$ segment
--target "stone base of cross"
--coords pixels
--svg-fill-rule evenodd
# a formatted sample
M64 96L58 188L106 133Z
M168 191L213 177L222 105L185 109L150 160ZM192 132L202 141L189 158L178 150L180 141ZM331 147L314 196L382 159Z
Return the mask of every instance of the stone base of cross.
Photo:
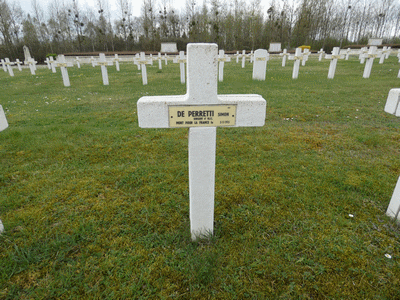
M387 215L395 219L400 221L400 177L399 177L386 212L386 216ZM393 114L398 117L400 117L400 89L392 89L389 93L385 107L384 111L388 113Z
M189 156L189 184L190 206L190 228L192 239L206 237L213 233L214 213L215 158L216 150L216 127L230 127L263 126L265 122L266 102L260 95L217 95L218 48L217 44L187 44L187 94L179 96L164 96L142 97L137 102L139 126L143 128L189 128L188 142Z

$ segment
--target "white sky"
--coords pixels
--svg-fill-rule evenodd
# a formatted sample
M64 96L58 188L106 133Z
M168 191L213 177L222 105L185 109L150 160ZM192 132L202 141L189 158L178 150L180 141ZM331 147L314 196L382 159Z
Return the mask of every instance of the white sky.
M31 0L7 0L8 3L15 2L20 3L21 7L26 13L30 13L32 10ZM133 9L132 14L135 16L139 16L140 14L142 4L144 0L131 0L132 5ZM184 11L185 7L186 0L170 0L173 7L179 11ZM77 0L80 7L84 7L89 6L96 8L97 0ZM117 9L117 0L107 0L110 6L111 14L117 15L116 11ZM46 12L49 3L53 2L55 0L37 0L41 8ZM266 13L266 11L269 7L270 0L261 0L261 4L264 8L264 16ZM196 3L199 7L203 4L203 0L197 0ZM63 1L66 3L71 2L72 4L72 0L58 0L59 3ZM245 2L250 3L252 0L245 0ZM157 3L160 3L162 1L157 0Z

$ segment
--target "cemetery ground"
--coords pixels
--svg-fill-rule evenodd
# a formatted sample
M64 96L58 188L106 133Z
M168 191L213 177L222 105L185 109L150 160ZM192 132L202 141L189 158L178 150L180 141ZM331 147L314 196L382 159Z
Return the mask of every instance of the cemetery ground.
M33 77L28 70L14 71L15 77L0 71L0 103L6 112L9 128L0 133L0 217L6 229L0 237L0 299L360 299L400 299L400 228L385 213L400 172L400 119L383 111L389 90L400 86L398 58L390 57L382 66L375 61L370 79L362 79L364 67L354 55L349 61L339 60L334 80L327 79L329 60L320 62L314 55L300 71L298 80L292 80L292 61L283 69L277 56L268 62L266 81L252 81L252 66L248 61L244 69L234 61L225 64L224 81L218 84L218 94L261 94L267 101L266 125L259 128L218 128L217 134L214 237L192 243L189 230L188 155L187 129L142 129L138 127L136 101L144 95L178 95L186 93L186 86L180 83L179 65L170 63L158 71L158 63L147 67L149 84L143 87L140 71L131 63L122 63L120 72L108 66L110 86L103 86L100 69L85 65L68 69L72 87L63 87L60 70L55 74L46 68L39 68Z

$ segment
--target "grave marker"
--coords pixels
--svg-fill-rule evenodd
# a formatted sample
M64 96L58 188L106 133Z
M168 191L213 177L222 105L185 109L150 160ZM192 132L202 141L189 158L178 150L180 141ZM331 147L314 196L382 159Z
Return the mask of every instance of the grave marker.
M241 56L238 50L234 56L236 57L236 63L239 63L239 57Z
M187 94L179 96L164 96L142 97L137 102L139 126L143 128L166 128L189 127L188 141L189 161L190 226L191 235L193 240L213 234L214 208L215 165L216 143L216 126L242 127L247 126L264 126L266 102L260 95L217 95L217 60L218 46L214 44L188 44L187 48L188 58L187 69L188 75Z
M56 73L56 60L55 62L53 56L50 56L50 62L51 68L53 73Z
M168 65L168 61L169 57L168 58L167 54L164 55L165 65Z
M5 113L1 105L0 106L0 131L6 130L5 129L8 127L8 123L6 118Z
M29 66L31 74L33 75L37 75L35 73L35 66L37 62L38 61L36 61L32 58L31 58L27 61L25 61L25 65L26 64Z
M242 53L241 58L242 56L242 68L245 68L246 56L246 50L243 50Z
M77 67L80 68L81 68L80 61L79 57L77 56L76 55L75 62L77 63Z
M365 59L368 52L368 48L366 47L364 47L360 49L359 58L361 64L364 64L365 63Z
M306 66L305 65L308 60L309 56L311 53L309 49L305 48L302 55L302 66Z
M50 61L48 57L47 56L45 61L49 70L51 69Z
M92 65L92 67L95 67L96 66L96 62L93 56L91 56L90 61Z
M322 47L319 52L318 50L319 57L319 61L322 61L323 54L325 54L325 52Z
M331 55L326 55L325 58L331 60L329 69L328 74L328 79L333 79L335 74L337 64L337 60L345 58L343 55L339 55L340 51L340 47L334 47Z
M21 64L23 63L18 60L20 59L16 59L16 63L19 71L22 71Z
M1 59L1 64L4 72L7 72L7 66L6 68L5 60L3 59Z
M349 58L349 57L351 50L350 48L347 48L345 56L345 58L346 62Z
M104 53L100 53L99 56L99 60L95 62L95 66L101 66L102 77L103 81L103 85L109 85L108 73L107 68L106 66L111 65L113 65L112 61L107 61Z
M180 51L179 54L180 55L176 57L173 62L175 63L179 63L180 65L180 79L182 84L186 83L185 82L185 66L186 60L185 56L184 51Z
M265 80L266 74L267 61L269 60L269 54L267 50L263 49L257 49L254 54L253 74L252 75L253 80Z
M5 58L5 64L7 68L9 75L13 77L14 75L13 70L11 66L15 64L9 61L11 60L9 58Z
M120 67L119 64L120 58L119 60L118 54L115 54L113 61L114 62L115 62L117 72L118 71L120 71Z
M388 52L388 50L387 46L384 46L382 50L381 49L379 64L383 64Z
M225 62L229 62L231 61L230 57L226 56L224 52L224 50L219 50L218 63L219 61L219 81L221 82L223 81L224 71L224 64Z
M393 193L388 207L386 213L390 217L394 218L396 221L400 219L400 177L399 177ZM391 89L388 96L384 111L388 113L393 114L398 117L400 116L400 104L399 106L400 98L400 89Z
M287 58L289 55L287 52L287 49L284 49L282 54L281 52L280 55L281 57L282 55L282 67L285 67Z
M138 63L139 70L141 67L142 75L142 79L143 85L147 85L148 81L147 80L147 71L146 64L150 64L150 62L151 61L147 60L146 61L145 52L141 52L140 54L140 58L136 60L137 65Z
M55 64L58 66L56 67L60 67L61 72L64 86L68 87L69 85L70 87L70 82L68 74L67 67L71 67L72 65L70 62L68 65L63 54L58 56L58 60Z
M292 79L297 79L298 77L299 70L300 64L300 62L303 58L302 53L302 49L300 48L296 48L294 56L289 56L289 60L294 60L293 70L292 75Z
M139 71L140 69L141 71L141 66L138 62L141 58L140 59L140 54L138 53L136 53L134 58L133 59L134 64L137 65Z
M161 53L158 53L158 57L157 55L156 60L158 60L159 71L160 70L162 70L162 60Z
M377 47L375 46L371 46L369 49L368 53L365 55L364 56L367 60L366 64L365 65L363 76L363 78L369 78L371 73L372 68L374 59L378 56L377 53Z

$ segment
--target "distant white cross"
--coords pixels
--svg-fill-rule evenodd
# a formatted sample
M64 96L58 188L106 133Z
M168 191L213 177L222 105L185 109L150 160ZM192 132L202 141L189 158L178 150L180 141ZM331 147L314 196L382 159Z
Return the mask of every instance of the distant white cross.
M2 67L4 72L7 72L7 68L5 62L4 58L3 60L2 58L1 61Z
M161 53L158 53L158 57L157 55L156 60L158 60L159 71L160 70L162 70L162 58Z
M60 67L61 72L64 86L68 87L70 84L69 76L68 74L67 67L72 67L72 65L71 63L67 63L64 55L60 55L58 56L58 60L55 64L58 66L56 67Z
M112 61L107 61L104 53L100 53L99 56L99 60L95 62L95 66L101 66L102 77L103 81L103 85L109 85L109 81L107 67L109 65L113 65Z
M318 50L319 57L319 61L321 61L323 56L324 53L325 55L325 52L322 47L319 52Z
M29 66L31 74L34 75L35 75L35 70L36 70L35 66L37 62L37 60L36 62L33 58L29 58L31 59L27 59L29 60L24 63L27 64Z
M50 61L48 57L46 57L45 61L49 70L51 69Z
M142 79L143 85L147 85L148 84L147 75L147 70L146 65L151 63L150 62L150 61L146 59L145 52L141 52L140 54L140 58L136 59L136 62L139 68L141 68L142 74Z
M77 67L80 68L81 68L80 61L79 57L77 56L75 59L76 64L77 62Z
M223 81L224 71L224 63L226 62L230 62L231 60L232 59L228 56L226 56L224 50L219 50L218 60L219 64L219 81L221 82Z
M12 61L11 63L9 58L5 58L5 64L9 73L9 75L13 77L14 75L12 67L13 64L14 66L14 64Z
M242 68L245 68L246 56L246 50L243 50L242 53L241 57L242 59Z
M217 64L218 46L214 44L188 44L187 49L188 56L187 69L188 78L186 95L177 96L162 96L142 97L137 102L139 126L143 128L164 128L189 127L188 141L189 145L189 184L190 206L190 229L193 240L213 233L214 209L215 165L216 143L216 126L240 127L247 126L263 126L265 122L266 102L260 95L217 95Z
M55 62L53 56L50 56L50 65L53 73L56 73L56 60Z
M285 67L287 58L289 55L289 53L287 53L287 49L284 49L282 54L281 52L279 55L282 56L282 67Z
M16 63L19 71L22 71L21 65L22 63L23 62L19 61L19 59L16 59Z
M182 84L186 83L185 82L185 66L186 60L185 56L184 51L180 51L179 54L180 55L176 57L173 62L175 63L179 63L180 65L180 79Z
M305 65L308 60L309 56L311 53L309 49L304 49L302 56L302 66L306 66Z
M367 61L365 65L363 76L363 78L369 78L370 76L374 60L374 59L378 57L377 51L377 47L375 46L371 46L369 49L368 53L363 56L367 59Z
M293 70L292 75L292 79L297 79L298 77L299 69L300 65L300 61L303 59L302 50L301 48L296 48L294 56L289 56L289 60L294 60Z
M120 67L119 63L120 59L119 60L118 54L115 54L113 61L114 62L115 62L117 72L118 71L120 71Z
M345 58L343 55L339 55L340 51L340 48L338 47L334 47L331 55L325 55L325 58L331 60L329 69L328 74L328 79L333 79L335 74L337 64L337 60Z

